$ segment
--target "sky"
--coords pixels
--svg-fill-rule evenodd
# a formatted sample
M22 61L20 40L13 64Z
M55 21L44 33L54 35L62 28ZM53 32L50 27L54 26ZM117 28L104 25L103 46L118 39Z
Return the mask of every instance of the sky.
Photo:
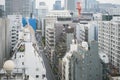
M96 0L99 1L101 3L111 3L116 4L120 4L120 0ZM38 0L37 1L38 4L38 1L45 1L46 3L50 8L51 10L52 8L52 4L53 4L55 0ZM0 0L0 4L4 4L4 0ZM65 0L61 0L63 4L63 2Z

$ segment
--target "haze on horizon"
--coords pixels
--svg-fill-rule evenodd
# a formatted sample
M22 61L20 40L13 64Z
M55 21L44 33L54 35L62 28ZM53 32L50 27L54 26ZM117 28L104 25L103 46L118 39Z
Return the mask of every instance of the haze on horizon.
M46 3L50 8L51 10L53 6L52 5L54 4L55 0L36 0L36 3L39 3L41 1L47 2ZM120 4L120 0L96 0L99 1L101 3L109 3L116 4ZM4 5L5 4L5 0L0 0L0 5ZM64 0L60 0L62 1L62 6L64 1Z

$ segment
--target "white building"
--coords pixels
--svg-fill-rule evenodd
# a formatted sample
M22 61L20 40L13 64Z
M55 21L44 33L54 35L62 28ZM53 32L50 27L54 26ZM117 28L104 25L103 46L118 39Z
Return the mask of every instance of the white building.
M72 44L71 43L70 51L66 53L66 54L62 60L62 80L102 80L102 68L99 57L98 53L98 49L97 42L95 41L89 42L91 43L83 42L82 41L82 45L75 43L74 44L74 40Z
M120 27L120 17L118 16L114 17L113 15L113 19L110 21L99 21L99 25L98 23L99 27L98 36L99 47L99 50L105 51L103 52L108 55L109 59L111 64L114 65L114 66L119 73L120 73L120 54L119 56L120 52L120 41L119 43L120 39L120 31L119 33Z
M44 31L45 21L44 20L48 12L48 7L45 2L39 2L39 4L37 8L37 16L39 21L38 28L39 30L41 27L42 31L42 36L44 36Z
M8 15L7 18L8 19L7 26L7 35L9 40L7 44L8 44L9 48L12 50L16 44L18 40L19 32L19 31L22 27L22 16L20 15Z
M59 10L53 10L55 11L50 11L48 15L46 16L45 21L45 37L46 41L45 39L47 51L50 52L52 52L50 51L55 49L55 24L57 21L58 17L66 18L67 17L71 17L70 12L66 10L62 10L58 11Z
M42 54L39 53L39 48L37 44L36 38L35 37L35 33L32 27L28 25L27 24L24 28L24 29L21 30L21 34L20 34L21 36L18 41L18 42L15 47L14 46L13 53L14 53L11 58L11 62L12 60L15 66L13 67L15 67L12 72L10 76L8 77L12 80L16 79L17 80L47 80L46 75L46 70L43 59L42 58ZM1 75L0 79L3 80L7 80L6 77L5 73L6 74L7 74L5 70L3 69L1 70L0 71L0 75ZM9 66L9 65L10 64L6 65ZM12 76L15 75L15 77ZM10 66L12 66L11 64Z
M82 22L77 24L76 27L76 37L78 41L78 42L87 41L87 42L95 40L97 41L98 39L98 29L97 22L96 21L92 21L86 22L84 20L83 24Z

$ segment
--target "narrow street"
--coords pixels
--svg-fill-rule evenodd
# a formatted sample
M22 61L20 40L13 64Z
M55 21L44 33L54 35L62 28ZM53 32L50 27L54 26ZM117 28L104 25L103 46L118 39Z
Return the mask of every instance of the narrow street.
M47 80L55 80L55 77L52 70L50 65L49 62L48 58L46 57L44 51L43 52L43 47L42 46L39 46L40 52L39 54L41 55L42 54L43 59L46 69L46 74ZM41 45L41 42L42 38L40 34L38 33L36 33L36 38L39 44L40 45Z

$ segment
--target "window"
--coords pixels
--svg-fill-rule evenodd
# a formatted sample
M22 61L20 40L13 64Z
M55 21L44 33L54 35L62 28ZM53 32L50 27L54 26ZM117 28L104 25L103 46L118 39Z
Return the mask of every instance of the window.
M22 65L24 65L24 62L22 62Z
M36 78L39 78L39 75L36 75Z

